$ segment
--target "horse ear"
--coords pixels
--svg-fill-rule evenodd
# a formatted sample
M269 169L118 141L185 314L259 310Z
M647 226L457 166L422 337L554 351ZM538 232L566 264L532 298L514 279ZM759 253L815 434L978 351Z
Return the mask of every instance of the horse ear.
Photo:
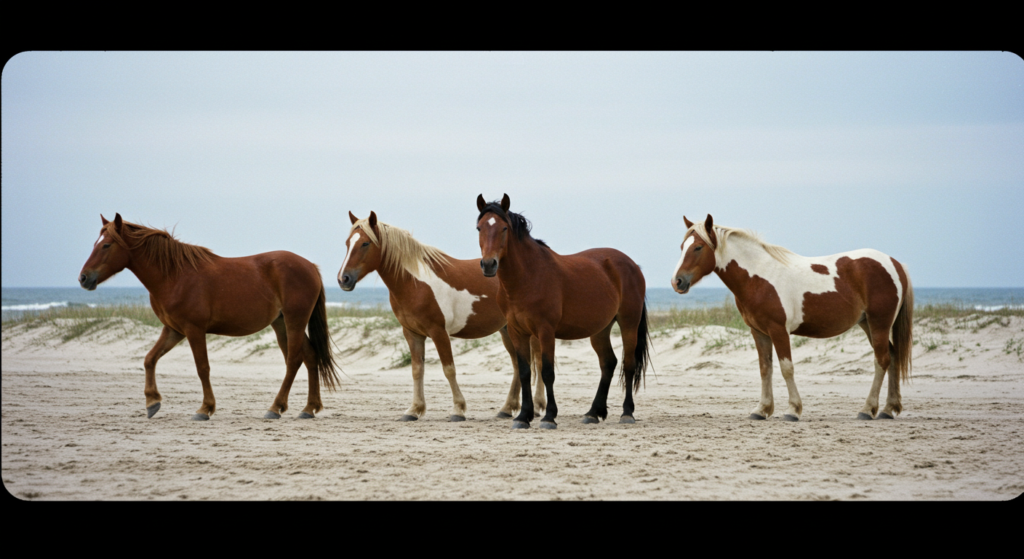
M123 222L121 217L119 213L116 213L114 222L115 226L115 231L119 234L121 233Z
M377 224L377 217L375 213L372 210L368 219L370 227L372 228L376 228Z
M477 203L478 211L482 212L486 206L486 203L482 195L483 194L479 194L477 199Z
M684 216L684 222L688 230L689 229L693 226L693 223Z
M109 222L101 213L101 217L102 225L106 226Z
M355 224L358 219L351 211L349 211L349 215L351 223L354 224Z
M708 214L705 223L705 229L709 237L712 242L713 248L717 248L717 237L714 231L713 226L713 219L711 215L712 214Z
M503 211L507 213L509 211L510 203L510 199L507 193L505 195L504 193L501 203L501 207Z

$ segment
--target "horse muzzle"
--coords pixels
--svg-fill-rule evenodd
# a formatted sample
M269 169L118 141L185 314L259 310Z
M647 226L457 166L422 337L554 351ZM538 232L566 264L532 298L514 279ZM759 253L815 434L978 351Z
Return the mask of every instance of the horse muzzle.
M338 280L340 288L344 291L352 291L356 284L358 275L354 272L350 272L350 273L339 275Z
M674 278L673 289L678 293L683 294L687 293L692 284L691 283L692 275L688 274L684 276L677 276Z
M81 286L83 288L90 291L95 290L98 283L98 272L94 271L81 273L78 279Z
M479 262L484 276L487 277L495 277L498 267L498 261L495 257L490 259L483 259Z

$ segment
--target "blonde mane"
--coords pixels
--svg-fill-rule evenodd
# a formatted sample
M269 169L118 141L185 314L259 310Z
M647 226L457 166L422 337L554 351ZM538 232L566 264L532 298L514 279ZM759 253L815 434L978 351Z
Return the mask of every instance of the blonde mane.
M790 250L780 246L767 243L762 240L759 235L752 231L745 229L739 229L721 226L716 224L713 228L718 241L715 251L716 260L720 257L728 238L734 236L748 240L758 245L776 260L784 264L788 264L789 260L788 256L795 254ZM687 232L691 231L702 239L706 244L712 244L703 222L696 222Z
M378 221L377 226L380 233L380 239L369 225L368 219L359 219L352 226L350 233L359 228L364 233L376 244L380 247L382 260L382 267L403 270L415 276L419 274L418 268L421 262L438 264L444 266L449 264L449 257L442 251L432 246L426 245L416 240L411 233L403 229Z
M172 273L187 265L197 270L200 263L210 261L215 254L207 248L178 241L171 233L165 230L159 230L123 221L120 235L116 230L114 221L109 221L102 229L116 243L130 252L139 251L139 256L156 264L164 275Z

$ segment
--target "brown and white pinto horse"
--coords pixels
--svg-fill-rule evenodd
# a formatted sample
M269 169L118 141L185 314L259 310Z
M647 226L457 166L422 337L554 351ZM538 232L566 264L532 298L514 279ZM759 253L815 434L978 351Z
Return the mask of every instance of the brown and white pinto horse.
M278 251L237 258L221 258L206 248L180 242L167 232L125 222L118 213L112 223L102 217L100 237L79 276L80 286L89 290L126 268L133 272L149 291L152 308L164 327L159 339L145 358L145 390L147 414L151 418L160 408L162 398L156 387L155 368L158 360L183 339L188 338L203 389L203 401L192 420L207 420L217 409L209 377L210 368L206 347L206 334L246 336L272 325L286 360L286 375L280 390L265 418L275 419L288 409L287 398L299 366L304 363L308 371L309 391L306 406L298 417L311 418L323 408L319 390L320 381L331 391L338 382L326 317L325 295L318 269L314 264L290 252Z
M438 249L418 242L408 231L378 221L373 211L367 219L358 219L349 211L352 226L346 243L347 253L338 274L338 283L345 292L353 290L357 282L373 271L377 272L389 290L391 307L402 328L410 348L414 384L413 403L402 417L402 421L414 421L423 416L426 410L423 385L425 340L428 336L434 342L453 395L453 407L449 421L465 421L466 403L457 382L450 338L477 339L499 331L505 346L511 357L515 373L505 404L497 414L498 418L509 418L519 409L520 379L517 360L505 324L505 318L497 304L498 281L480 276L477 260L455 260ZM533 405L542 409L546 406L543 385L538 378ZM527 365L524 394L529 395L530 378Z
M749 231L714 225L712 216L708 215L705 222L695 224L683 217L688 228L681 246L682 255L672 280L673 288L679 293L685 293L702 278L713 271L734 294L736 305L753 336L758 350L762 383L761 401L749 418L766 420L774 411L771 381L773 367L771 350L774 345L789 392L789 408L783 419L797 421L802 413L802 403L795 384L789 334L818 338L835 337L858 325L864 330L874 351L875 377L865 405L858 415L859 419L891 418L902 411L900 382L909 380L911 368L913 289L903 264L877 250L863 249L819 257L804 257L778 246L765 243ZM888 395L884 409L878 414L878 399L883 377L889 371Z
M557 407L553 392L555 339L578 339L589 337L600 362L601 380L592 406L584 416L583 423L595 423L607 417L607 395L617 361L611 345L610 332L615 322L619 322L623 343L623 364L621 377L626 394L620 423L635 423L632 391L639 389L649 360L647 316L645 301L645 280L638 266L625 254L610 248L591 249L572 255L560 255L530 235L531 225L522 215L509 211L510 199L506 193L500 203L486 203L481 194L476 201L479 213L477 221L482 257L480 265L485 276L497 276L499 280L498 303L508 323L508 331L516 351L523 390L523 408L513 422L513 428L528 428L536 412L527 397L528 373L525 368L533 341L539 342L541 354L541 376L547 391L548 406L540 428L554 429Z

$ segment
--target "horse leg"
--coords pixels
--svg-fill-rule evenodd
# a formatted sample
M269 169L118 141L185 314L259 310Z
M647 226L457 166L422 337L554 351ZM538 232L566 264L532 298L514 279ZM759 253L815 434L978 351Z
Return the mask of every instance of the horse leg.
M302 359L308 373L308 387L307 404L297 418L303 419L314 418L315 414L320 412L323 408L319 387L319 379L315 351L309 339L303 331L303 342Z
M866 317L859 324L866 333L874 351L875 375L865 406L858 414L858 419L874 419L878 410L878 400L883 378L887 370L891 368L894 364L890 354L888 336L888 328L883 324L872 323L870 317ZM883 419L892 419L891 398L887 402L886 411L876 417ZM890 371L890 398L894 397L892 387L894 371ZM895 396L898 406L898 385Z
M271 324L277 335L279 345L285 354L286 372L279 392L264 418L271 419L276 419L288 409L288 397L292 384L303 359L303 344L309 341L305 339L304 326L301 322L289 326L288 321L281 315Z
M638 335L638 319L634 325L629 320L622 318L619 324L623 343L623 363L622 372L625 395L623 406L623 412L619 422L629 424L636 423L633 416L634 408L633 392L635 376L641 373L637 371L636 348L639 342Z
M535 414L546 410L546 396L544 383L541 375L542 365L542 353L539 342L536 338L531 337L530 341L531 357L531 369L534 386L534 394L533 398Z
M164 325L161 335L153 348L149 351L144 360L145 372L145 385L144 392L146 399L147 418L151 418L160 408L162 398L157 388L155 377L155 368L159 359L182 340L185 336Z
M421 335L403 327L403 333L410 348L412 372L414 386L413 395L413 403L401 418L402 421L415 421L424 415L426 409L425 402L423 381L424 377L425 336Z
M772 387L773 362L772 357L772 342L769 336L752 328L751 331L758 353L762 385L761 398L759 405L748 418L756 420L764 420L771 416L774 410Z
M780 362L781 373L786 382L789 395L788 412L783 415L783 419L789 421L798 421L802 412L802 402L797 390L794 377L794 369L792 361L789 333L783 328L779 328L769 333Z
M583 423L587 424L596 423L607 418L607 396L617 362L612 346L610 338L611 327L616 322L612 321L605 329L590 338L592 347L598 356L601 373L601 378L596 396L589 411L584 415Z
M191 347L198 374L202 385L204 395L203 399L203 403L191 419L203 421L208 420L215 411L216 406L211 384L209 378L210 369L207 352L206 343L206 333L202 331L195 330L185 333Z
M499 330L503 343L511 358L513 366L513 377L508 396L504 405L495 417L503 419L511 418L513 413L519 410L520 406L519 394L521 389L518 368L518 361L513 344L507 330L507 324Z
M514 429L529 428L532 420L535 416L534 402L530 396L530 350L531 338L530 334L511 330L509 334L516 352L517 370L521 392L522 404L519 414L514 418L512 428Z
M439 355L442 365L444 374L449 383L453 397L453 407L449 417L449 421L456 422L465 421L466 404L465 399L458 385L456 377L456 373L450 339L446 331L439 329L432 334L431 338Z
M555 343L554 328L541 330L538 334L539 344L541 349L542 359L541 377L545 385L548 400L545 414L540 423L540 427L546 429L554 429L558 427L555 421L558 410L553 391L553 385L555 380L554 365L554 357Z
M878 419L892 419L902 411L899 374L896 368L897 366L895 357L890 351L890 363L888 367L888 387L886 405L879 415Z
M878 410L878 398L885 371L877 360L877 351L874 360L875 373L873 382L867 399L863 408L858 414L857 418L863 420L870 420L874 419ZM869 342L873 347L874 345L870 327L865 316L858 324L866 334Z

